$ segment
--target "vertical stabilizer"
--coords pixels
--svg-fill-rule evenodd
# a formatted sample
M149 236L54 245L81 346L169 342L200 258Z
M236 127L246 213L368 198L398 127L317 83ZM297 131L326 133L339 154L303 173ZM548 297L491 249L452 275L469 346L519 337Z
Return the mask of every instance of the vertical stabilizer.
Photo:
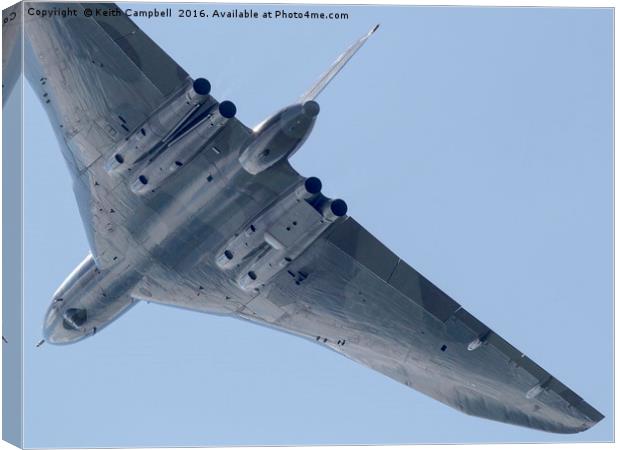
M361 48L371 35L375 33L379 27L378 23L366 34L360 38L343 53L338 58L332 65L327 72L324 73L318 81L314 84L310 90L301 97L301 104L309 100L314 100L324 89L329 83L340 71L353 56Z

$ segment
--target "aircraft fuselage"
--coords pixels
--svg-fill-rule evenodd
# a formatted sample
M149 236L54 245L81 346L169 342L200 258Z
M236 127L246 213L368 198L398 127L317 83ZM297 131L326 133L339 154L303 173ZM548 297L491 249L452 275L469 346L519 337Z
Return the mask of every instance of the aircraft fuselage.
M96 333L134 305L137 299L162 302L167 298L187 298L187 308L218 314L232 314L253 298L264 284L300 254L333 222L346 214L346 205L340 200L333 201L321 195L321 183L315 177L290 183L291 177L279 175L289 170L287 160L307 140L320 109L315 101L292 105L278 112L237 141L226 133L226 123L233 119L236 110L229 101L213 105L203 81L199 79L166 103L177 115L162 107L121 144L111 159L95 161L81 177L74 179L77 198L88 198L89 212L101 225L90 238L95 247L105 248L102 254L89 255L63 283L54 295L45 319L44 336L47 341L57 344L71 343ZM179 171L192 172L191 176L174 177ZM186 106L195 101L193 110Z

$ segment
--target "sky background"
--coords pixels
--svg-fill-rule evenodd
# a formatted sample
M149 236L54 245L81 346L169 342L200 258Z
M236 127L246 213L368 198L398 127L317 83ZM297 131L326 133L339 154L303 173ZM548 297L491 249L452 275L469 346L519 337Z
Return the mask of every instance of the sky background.
M254 10L331 11L350 13L346 21L173 19L137 20L137 24L193 76L209 78L215 98L235 101L241 121L252 126L301 95L346 47L378 22L382 27L320 96L321 113L312 136L291 162L302 175L321 177L326 195L346 199L350 214L400 256L492 328L607 416L599 425L580 435L555 435L466 416L384 376L303 339L233 319L210 316L153 304L140 304L104 331L75 345L34 347L41 338L42 321L53 292L89 251L66 168L45 113L29 86L25 85L25 445L29 447L168 446L279 444L380 444L460 442L603 441L612 440L612 9L272 6L251 6Z

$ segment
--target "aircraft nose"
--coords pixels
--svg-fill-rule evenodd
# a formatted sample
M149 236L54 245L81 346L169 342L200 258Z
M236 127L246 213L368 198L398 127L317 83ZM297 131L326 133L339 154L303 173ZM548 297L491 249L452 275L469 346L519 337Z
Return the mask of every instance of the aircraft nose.
M86 319L86 311L74 308L63 309L62 302L54 301L49 307L45 317L43 331L43 336L46 342L53 344L67 344L75 342L86 337L86 335L80 326Z
M44 321L44 333L47 339L47 335L53 330L57 323L60 315L59 311L60 307L59 302L54 301L49 307L46 313Z

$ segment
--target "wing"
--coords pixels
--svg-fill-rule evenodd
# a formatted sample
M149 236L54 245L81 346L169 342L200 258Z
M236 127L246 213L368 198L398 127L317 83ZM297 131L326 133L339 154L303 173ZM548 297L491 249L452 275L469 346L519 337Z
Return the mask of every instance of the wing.
M248 304L243 314L249 319L265 322L272 326L308 337L390 377L465 413L490 419L553 432L568 433L583 431L601 420L603 416L571 390L470 314L456 302L390 251L351 217L335 225L284 272L277 276L267 289Z
M67 16L58 15L49 17L25 14L25 74L47 112L74 182L74 191L91 250L100 268L104 268L118 252L113 241L124 241L122 236L105 240L106 230L113 229L114 221L106 212L118 209L106 203L113 185L106 185L108 177L100 176L102 163L129 134L152 114L165 99L191 80L187 73L125 16L84 16L85 8L119 11L115 4L45 3L34 3L26 6L40 11L71 11ZM118 234L123 231L117 226Z
M128 137L136 134L146 122L153 121L153 115L172 99L179 99L192 84L192 78L112 3L34 3L27 8L50 13L63 11L66 15L25 15L25 73L49 116L74 182L74 191L91 250L99 268L106 268L123 253L119 250L131 240L130 231L126 229L133 216L150 217L158 213L156 204L149 206L128 191L129 187L120 177L111 177L104 168L105 163ZM235 119L230 119L216 144L223 153L250 134L249 129ZM206 95L204 103L197 113L219 104L213 97ZM122 204L111 202L114 197L124 199ZM93 12L91 16L84 15L87 9Z
M45 17L25 14L25 34L27 39L25 72L30 82L39 95L62 142L67 144L65 155L71 169L78 172L88 167L101 156L105 155L151 114L167 97L190 81L189 75L180 67L126 16L84 16L84 8L118 10L114 4L36 3L36 9L43 11L66 10L75 11L75 15Z

